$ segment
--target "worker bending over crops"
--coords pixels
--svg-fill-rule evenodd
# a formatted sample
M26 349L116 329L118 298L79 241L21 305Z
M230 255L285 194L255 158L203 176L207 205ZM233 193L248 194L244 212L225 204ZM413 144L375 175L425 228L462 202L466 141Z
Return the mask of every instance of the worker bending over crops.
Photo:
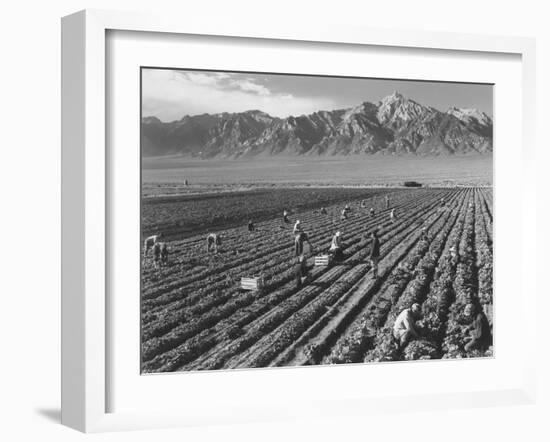
M468 340L464 347L464 351L471 351L478 348L480 349L485 347L487 339L490 335L490 328L487 319L484 314L476 309L475 305L470 303L464 308L464 315L466 319L472 319L472 323L469 328L469 333Z
M309 271L307 267L307 261L303 255L299 255L295 271L296 289L300 289L306 281L309 274Z
M251 232L255 231L255 226L253 222L251 221L253 220L249 220L248 223L248 227L247 227L249 232Z
M370 253L369 257L373 273L373 278L378 278L378 265L380 257L380 243L377 231L373 230L371 233L371 242Z
M321 214L327 214L327 209L324 207L322 207L320 211Z
M375 209L372 207L371 207L369 212L371 217L374 217L375 215Z
M342 208L341 215L341 219L342 221L347 219L347 212L345 208L343 210Z
M396 340L400 349L404 348L410 340L412 338L416 338L419 336L415 326L415 321L421 318L421 309L419 304L414 303L411 307L403 310L396 318L393 328L393 336Z
M145 258L149 250L153 248L160 238L162 238L162 233L158 233L160 234L150 236L145 239L144 244L144 258Z
M332 239L331 245L329 250L329 254L333 256L336 261L339 261L343 259L343 247L342 236L340 231L337 231L334 235Z
M222 243L221 239L221 235L214 233L209 233L207 237L207 252L211 252L211 248L216 253L218 253L218 248Z

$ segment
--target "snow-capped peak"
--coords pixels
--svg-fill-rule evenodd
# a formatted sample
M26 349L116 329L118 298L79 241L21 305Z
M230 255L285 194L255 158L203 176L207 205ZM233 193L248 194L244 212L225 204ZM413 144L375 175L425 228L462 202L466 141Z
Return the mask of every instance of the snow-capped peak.
M452 107L446 112L465 122L469 122L472 120L478 121L477 122L482 125L487 126L492 124L492 120L488 115L483 112L476 109L468 108L460 108Z

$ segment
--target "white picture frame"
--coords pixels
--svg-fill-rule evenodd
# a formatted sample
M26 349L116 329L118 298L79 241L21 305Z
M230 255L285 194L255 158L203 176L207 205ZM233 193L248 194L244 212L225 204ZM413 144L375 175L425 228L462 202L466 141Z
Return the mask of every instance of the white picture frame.
M226 413L213 413L200 409L192 415L175 409L168 411L108 412L107 399L110 386L107 370L110 355L107 334L110 313L107 298L109 258L106 245L110 241L107 223L110 202L107 170L106 131L108 85L106 78L106 36L108 31L137 31L167 34L199 35L306 42L316 42L385 47L417 48L484 53L514 54L521 57L522 85L522 138L521 142L522 174L522 206L528 208L522 215L525 230L522 236L521 266L526 266L526 255L535 256L535 193L526 190L535 187L534 163L535 41L527 38L383 30L339 26L287 25L252 22L247 23L213 22L207 17L196 17L184 24L176 17L94 10L86 10L63 18L62 23L62 380L62 424L86 432L256 421L317 416L368 414L374 410L391 412L407 410L413 402L416 410L534 403L536 388L536 323L524 324L525 348L518 355L524 366L521 384L501 389L455 394L430 394L405 397L392 390L386 397L349 399L343 395L339 400L312 401L310 408L295 407L288 410L276 406L258 411L254 403L242 404ZM535 281L522 281L521 309L538 303Z

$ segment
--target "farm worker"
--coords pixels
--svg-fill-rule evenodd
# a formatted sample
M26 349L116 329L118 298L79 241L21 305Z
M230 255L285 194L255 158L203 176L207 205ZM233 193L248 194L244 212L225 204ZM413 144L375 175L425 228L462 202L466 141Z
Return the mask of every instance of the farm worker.
M365 208L366 204L365 205L365 200L361 200L360 206L361 208Z
M346 212L350 211L350 207L349 204L346 204L344 209Z
M295 241L294 245L295 251L295 256L302 256L304 251L304 243L307 242L311 250L312 246L306 233L302 232L295 236Z
M395 220L395 209L392 209L390 213L390 221L393 223Z
M344 208L341 213L341 220L345 220L347 217L347 212L345 208Z
M248 223L248 231L252 232L253 230L254 232L255 228L253 221L252 223L252 220L249 220Z
M160 234L150 236L145 239L144 244L144 256L145 258L149 250L153 248L153 247L158 241L162 236L162 233L158 233Z
M483 346L484 342L489 335L490 335L488 322L484 314L478 311L475 307L475 305L470 303L465 306L464 313L465 317L474 319L469 329L470 333L468 341L465 345L464 350L466 351L470 351Z
M445 203L446 205L445 200L444 198L441 198L441 207L445 207Z
M301 233L303 233L303 229L302 229L300 220L297 220L294 226L293 231L294 235L298 235Z
M290 221L288 217L288 213L286 209L284 209L283 212L283 222L288 224L289 222L290 224Z
M370 216L373 217L375 216L375 209L372 207L371 206L369 213L370 211Z
M160 243L160 247L161 263L162 265L166 265L168 262L168 253L169 253L167 245L165 242L161 242L163 243Z
M207 252L210 252L211 249L213 249L215 253L218 253L218 247L221 246L221 236L215 233L209 233L207 237Z
M428 238L427 231L426 227L423 227L421 231L420 241L428 241Z
M322 207L320 213L323 214L327 214L327 209L324 207Z
M449 250L452 264L456 265L458 262L459 257L458 256L456 246L453 245Z
M421 309L419 304L414 303L411 307L403 310L396 318L393 328L393 336L398 342L399 348L403 348L408 343L411 338L416 338L419 336L417 331L415 328L415 321L421 318Z
M341 260L343 257L343 253L342 248L343 250L342 236L340 231L337 231L334 235L332 239L331 245L329 251L329 253L333 255L335 260Z
M152 251L153 253L154 266L155 268L159 268L160 266L161 252L161 244L163 243L157 242L153 245Z
M296 289L300 289L307 278L308 274L307 262L304 256L300 255L298 258L298 262L295 269Z
M378 265L380 257L380 243L376 229L371 232L371 246L369 258L373 272L373 278L378 278Z
M385 196L386 209L388 209L390 206L390 199L388 195Z

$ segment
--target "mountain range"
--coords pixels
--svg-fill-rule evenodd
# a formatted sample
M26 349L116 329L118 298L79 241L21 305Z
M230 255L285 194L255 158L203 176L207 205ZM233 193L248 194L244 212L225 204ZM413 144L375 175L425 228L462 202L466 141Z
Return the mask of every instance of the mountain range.
M295 117L276 118L258 110L234 113L204 114L184 117L180 120L165 123L153 116L144 117L141 122L141 143L143 156L181 155L202 158L234 158L285 155L320 156L363 154L391 155L412 154L422 156L488 154L493 152L493 121L488 115L475 109L461 109L453 107L444 112L424 106L395 92L376 103L365 102L353 108L328 111L320 111Z

